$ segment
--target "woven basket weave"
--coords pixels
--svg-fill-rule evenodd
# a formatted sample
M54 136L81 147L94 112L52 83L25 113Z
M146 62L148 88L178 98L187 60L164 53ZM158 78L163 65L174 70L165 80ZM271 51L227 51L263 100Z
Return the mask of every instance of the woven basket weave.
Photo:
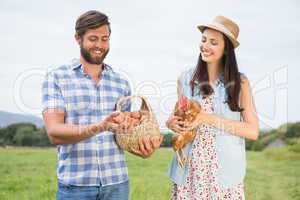
M157 121L149 104L145 98L146 97L138 96L127 96L119 99L117 103L116 108L117 111L121 111L121 104L125 101L131 100L134 98L138 98L142 100L140 111L144 111L149 113L148 117L142 121L140 125L136 126L130 133L126 134L115 134L116 141L117 143L122 149L132 153L136 153L139 149L139 138L143 136L158 137L162 137L161 133L160 132L159 125Z

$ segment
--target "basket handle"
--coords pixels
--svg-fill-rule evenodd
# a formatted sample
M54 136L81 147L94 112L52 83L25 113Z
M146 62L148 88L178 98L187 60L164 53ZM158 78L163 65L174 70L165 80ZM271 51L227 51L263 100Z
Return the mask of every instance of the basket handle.
M137 99L141 99L142 101L141 107L140 110L148 110L151 116L152 116L152 110L149 103L145 98L146 97L140 96L122 96L117 102L116 107L116 111L121 111L121 103L123 103L125 101L137 98Z

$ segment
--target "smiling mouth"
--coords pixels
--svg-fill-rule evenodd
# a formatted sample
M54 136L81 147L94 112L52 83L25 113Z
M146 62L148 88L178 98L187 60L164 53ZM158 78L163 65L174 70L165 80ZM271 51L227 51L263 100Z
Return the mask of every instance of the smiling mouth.
M98 50L94 50L93 53L97 55L101 55L102 53L102 51Z
M202 56L207 57L212 55L212 53L202 52L204 51L201 52Z

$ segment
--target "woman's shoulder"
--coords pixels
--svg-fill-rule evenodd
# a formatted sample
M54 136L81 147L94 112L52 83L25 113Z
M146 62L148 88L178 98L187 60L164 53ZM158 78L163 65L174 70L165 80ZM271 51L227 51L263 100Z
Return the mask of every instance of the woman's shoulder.
M252 93L251 95L252 91L249 79L248 78L245 74L241 73L240 76L241 83L240 98L248 97L252 95Z
M191 79L193 75L195 69L193 68L190 68L186 69L180 73L179 78L178 76L178 81L183 83L190 82Z
M248 82L248 79L246 75L245 74L245 73L240 72L239 75L240 73L240 78L242 85L243 83L244 82Z
M248 78L244 73L240 73L241 86L242 90L244 88L249 88L250 86L250 82Z

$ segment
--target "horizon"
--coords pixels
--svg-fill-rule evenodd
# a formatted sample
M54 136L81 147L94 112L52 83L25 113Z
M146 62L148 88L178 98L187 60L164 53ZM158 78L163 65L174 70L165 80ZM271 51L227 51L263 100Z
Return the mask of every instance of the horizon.
M278 129L285 125L290 124L299 123L300 121L297 121L293 122L289 122L281 124L277 127L273 128L269 127L263 127L265 128L260 127L260 132L264 132L273 130L274 129ZM20 115L28 117L35 117L43 121L43 118L35 115L27 114L17 113L9 112L1 110L0 111L0 115L1 113L1 112L8 113L6 114ZM34 124L38 127L40 128L45 127L43 126L41 127L36 124L32 122L24 121L20 122L17 122L11 123L7 125L2 127L0 124L0 128L4 128L12 124L19 123L30 123ZM165 134L169 132L173 132L167 128L163 127L160 127L160 130ZM44 125L44 123L42 124Z

